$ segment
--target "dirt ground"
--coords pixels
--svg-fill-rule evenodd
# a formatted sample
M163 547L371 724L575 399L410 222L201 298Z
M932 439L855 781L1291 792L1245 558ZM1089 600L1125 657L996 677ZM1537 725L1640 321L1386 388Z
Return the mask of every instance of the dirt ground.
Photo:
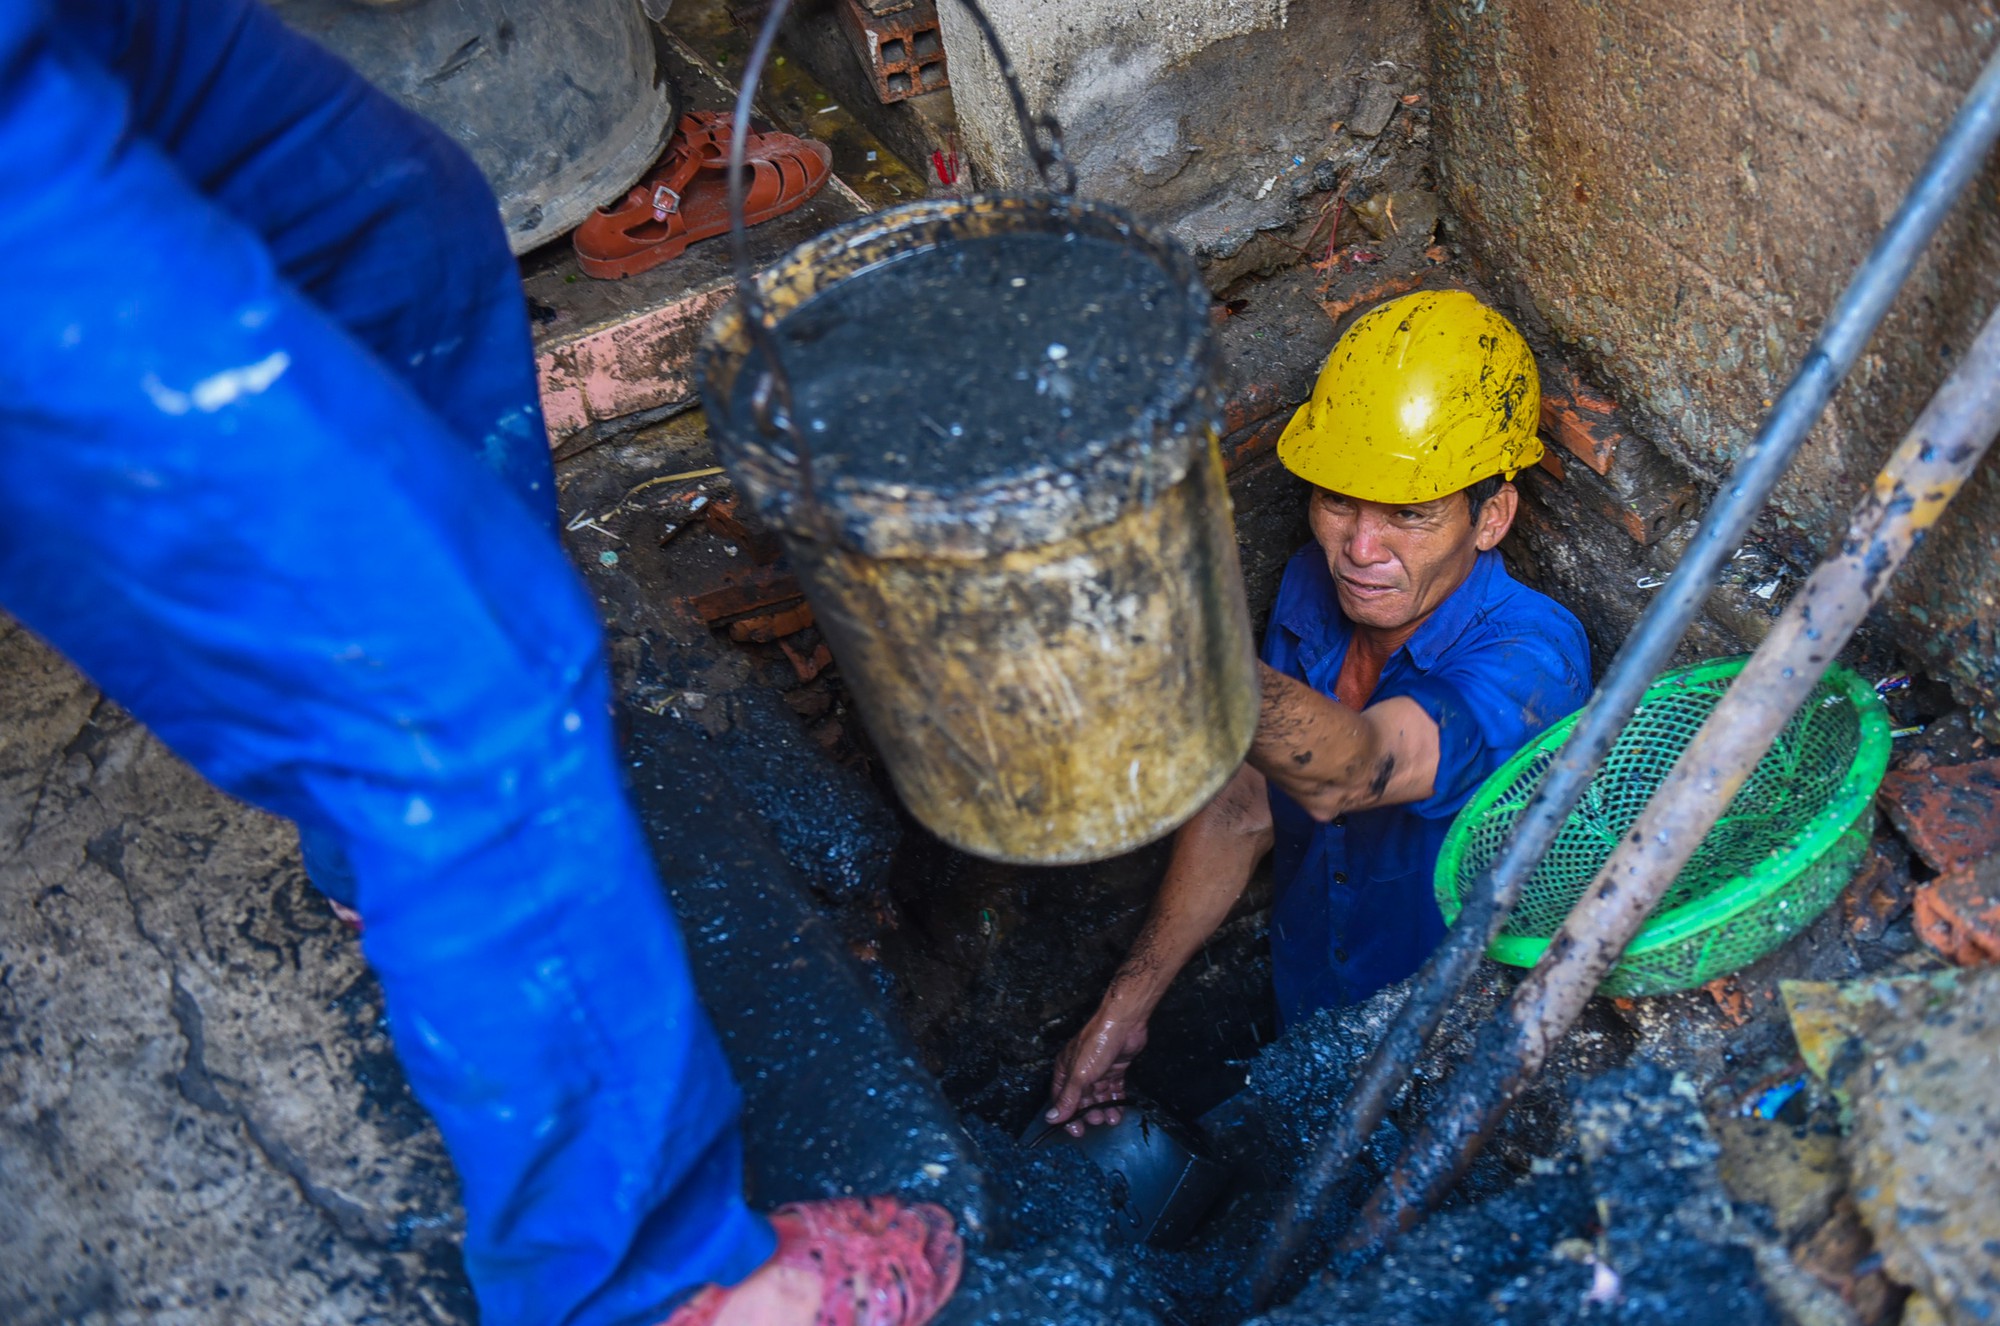
M246 1323L458 1323L474 1319L455 1245L456 1186L436 1132L401 1082L356 938L305 880L291 826L217 793L23 628L0 619L0 1320L21 1325L142 1322L194 1326Z

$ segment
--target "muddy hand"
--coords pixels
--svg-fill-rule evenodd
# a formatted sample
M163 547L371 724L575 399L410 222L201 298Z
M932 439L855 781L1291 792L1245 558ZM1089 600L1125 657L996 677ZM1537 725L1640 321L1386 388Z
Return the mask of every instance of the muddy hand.
M1050 1106L1043 1117L1051 1123L1064 1122L1070 1135L1081 1136L1086 1125L1115 1125L1122 1117L1122 1109L1109 1103L1124 1098L1126 1073L1135 1056L1146 1046L1146 1017L1109 1012L1101 1008L1072 1039L1058 1058L1053 1075Z

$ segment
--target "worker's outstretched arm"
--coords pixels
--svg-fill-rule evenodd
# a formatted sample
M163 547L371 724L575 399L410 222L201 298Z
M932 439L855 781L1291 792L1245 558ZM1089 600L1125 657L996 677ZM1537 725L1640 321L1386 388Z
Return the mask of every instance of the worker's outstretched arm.
M132 96L37 0L0 4L0 244L20 255L0 335L0 601L223 789L339 836L356 874L366 954L381 978L398 1053L459 1166L466 1216L465 1258L488 1326L582 1326L659 1319L676 1293L706 1280L740 1280L770 1252L771 1232L742 1206L735 1087L693 991L683 951L620 782L594 607L541 520L419 396L281 272L268 246L140 129ZM189 33L256 59L307 59L264 7L241 0L150 0L133 12L186 18ZM237 107L249 143L328 128L316 118L278 125L256 104ZM377 144L384 177L411 166L390 144ZM495 217L480 213L478 242L504 248ZM331 121L348 101L313 98Z
M1322 823L1350 811L1420 801L1431 796L1439 759L1439 724L1415 699L1393 697L1359 712L1266 665L1260 664L1261 715L1247 761Z
M1088 1023L1068 1044L1055 1065L1048 1121L1068 1121L1071 1132L1080 1133L1084 1124L1117 1123L1121 1111L1110 1102L1123 1098L1126 1069L1145 1044L1149 1018L1175 977L1223 922L1240 896L1257 862L1273 845L1272 823L1265 778L1246 764L1214 799L1177 833L1166 875L1143 930Z

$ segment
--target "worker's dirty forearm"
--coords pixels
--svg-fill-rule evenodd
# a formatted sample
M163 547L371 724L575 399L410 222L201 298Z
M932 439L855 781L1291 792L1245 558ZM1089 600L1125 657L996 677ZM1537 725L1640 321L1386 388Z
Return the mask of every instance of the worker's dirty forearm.
M1104 998L1106 1009L1140 1019L1149 1015L1181 969L1224 922L1243 891L1258 860L1269 850L1273 839L1265 779L1247 764L1204 809L1178 831L1169 865L1148 920Z
M1413 801L1429 795L1437 764L1437 724L1409 699L1392 699L1359 712L1291 677L1260 664L1261 716L1247 761L1318 820L1325 821L1352 810Z

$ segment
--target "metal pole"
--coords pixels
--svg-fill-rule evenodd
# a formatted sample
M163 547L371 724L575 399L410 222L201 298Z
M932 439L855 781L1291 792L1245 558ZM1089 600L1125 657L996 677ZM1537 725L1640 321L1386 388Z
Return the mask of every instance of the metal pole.
M1413 982L1411 992L1358 1076L1335 1129L1322 1141L1273 1237L1254 1296L1255 1307L1265 1306L1298 1251L1325 1188L1350 1166L1406 1081L1421 1051L1518 899L1522 885L1551 846L1652 679L1661 672L1809 431L1866 344L1954 201L1984 161L2000 131L2000 52L1993 55L1902 204L1834 307L1808 354L1713 505L1675 571L1628 637L1500 855L1468 890L1467 906Z
M1521 1087L1540 1067L1789 721L1874 604L1899 566L1957 493L2000 430L2000 310L1996 310L1857 506L1840 547L1818 566L1702 726L1551 941L1544 956L1481 1035L1479 1050L1454 1075L1440 1103L1365 1209L1343 1250L1367 1252L1412 1225L1450 1190L1499 1121Z

